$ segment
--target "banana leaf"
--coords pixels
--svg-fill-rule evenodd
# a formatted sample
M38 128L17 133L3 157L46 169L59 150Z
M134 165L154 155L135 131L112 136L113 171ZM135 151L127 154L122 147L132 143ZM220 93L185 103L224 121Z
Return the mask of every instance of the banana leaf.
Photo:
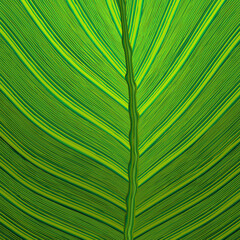
M240 53L239 49L240 33L240 1L234 0L71 0L1 0L0 7L0 59L0 223L0 238L9 240L28 239L77 239L130 240L187 239L192 240L219 239L240 240L240 100Z

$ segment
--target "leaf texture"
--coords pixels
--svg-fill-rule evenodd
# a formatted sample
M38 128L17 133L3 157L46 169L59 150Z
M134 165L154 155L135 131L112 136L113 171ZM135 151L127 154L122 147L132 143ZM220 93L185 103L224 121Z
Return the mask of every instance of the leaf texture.
M60 0L56 1L34 0L4 1L0 3L1 16L0 23L0 137L0 210L0 239L114 239L165 240L180 239L225 239L234 240L240 238L239 190L240 176L239 154L240 132L240 58L239 54L240 28L239 24L240 2L235 0L198 0L186 1L180 0L154 1L132 0Z

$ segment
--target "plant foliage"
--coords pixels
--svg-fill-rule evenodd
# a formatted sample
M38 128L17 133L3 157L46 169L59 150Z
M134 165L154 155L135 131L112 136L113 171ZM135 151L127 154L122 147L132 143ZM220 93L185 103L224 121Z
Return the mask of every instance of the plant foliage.
M240 167L239 163L240 147L240 110L240 53L239 48L240 34L239 29L240 1L234 0L110 0L11 0L1 0L0 39L0 135L0 209L0 239L94 239L119 240L124 238L130 240L187 239L191 240L222 239L236 240L240 238L240 187Z

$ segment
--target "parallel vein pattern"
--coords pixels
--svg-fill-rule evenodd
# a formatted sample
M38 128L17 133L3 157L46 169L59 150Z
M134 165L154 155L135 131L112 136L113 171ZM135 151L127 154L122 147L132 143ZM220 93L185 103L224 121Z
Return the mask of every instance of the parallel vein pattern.
M80 0L59 0L55 1L33 0L7 1L2 0L0 4L0 221L0 239L8 240L35 239L43 240L60 239L75 240L79 239L120 240L196 239L235 240L240 238L240 167L239 163L240 149L240 2L236 0L165 0L100 0L96 1Z

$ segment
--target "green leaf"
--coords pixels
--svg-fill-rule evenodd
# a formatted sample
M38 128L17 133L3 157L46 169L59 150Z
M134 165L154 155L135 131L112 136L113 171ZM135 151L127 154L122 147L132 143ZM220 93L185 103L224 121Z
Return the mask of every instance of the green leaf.
M240 176L239 156L240 130L239 116L240 102L240 58L239 54L240 28L239 22L240 2L235 0L188 0L151 1L135 0L62 0L54 1L32 0L9 1L2 0L1 5L0 34L1 57L0 72L0 164L1 168L0 187L0 239L128 239L150 240L167 239L236 239L240 237L239 190Z

